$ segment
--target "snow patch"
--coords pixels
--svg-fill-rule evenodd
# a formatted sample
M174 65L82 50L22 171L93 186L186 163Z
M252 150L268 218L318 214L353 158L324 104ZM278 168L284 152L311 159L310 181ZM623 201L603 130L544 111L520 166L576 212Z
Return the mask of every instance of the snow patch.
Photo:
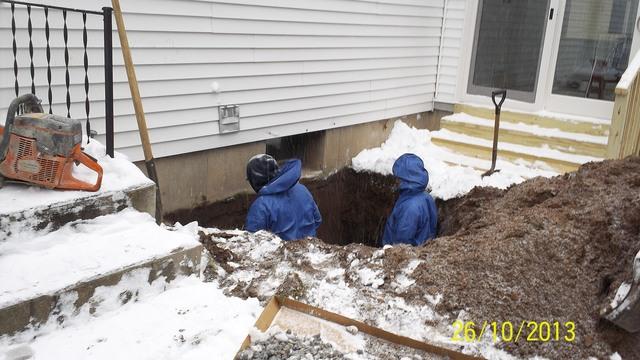
M422 159L426 168L429 172L431 192L433 196L447 200L467 193L475 186L490 186L505 189L515 183L519 183L529 178L537 176L553 176L557 174L546 169L536 169L531 166L524 166L502 161L498 161L498 168L502 170L487 177L481 178L482 172L466 166L449 165L458 159L459 155L441 147L435 145L431 142L432 132L413 128L398 120L395 124L388 139L379 148L365 149L352 159L352 167L357 171L371 171L387 175L392 173L392 165L398 157L405 153L414 153Z
M370 286L376 289L385 283L381 271L377 271L367 268L362 268L357 271L358 275L362 284L366 286Z
M204 283L194 276L173 281L163 293L155 284L165 283L159 280L141 291L137 301L131 301L107 312L95 314L90 313L88 304L82 308L79 314L60 325L53 321L40 330L27 332L12 338L0 337L0 353L33 353L37 359L150 359L232 359L261 310L257 299L242 300L232 297L226 297L214 283ZM101 297L118 298L122 287L103 288Z
M126 209L119 213L101 216L91 220L83 220L72 222L51 233L24 231L19 231L9 236L7 240L0 243L0 306L5 306L41 295L48 294L93 277L111 273L124 267L145 262L156 257L165 256L178 249L189 248L200 245L193 232L177 231L170 231L157 226L154 219L148 214L139 212L133 209Z

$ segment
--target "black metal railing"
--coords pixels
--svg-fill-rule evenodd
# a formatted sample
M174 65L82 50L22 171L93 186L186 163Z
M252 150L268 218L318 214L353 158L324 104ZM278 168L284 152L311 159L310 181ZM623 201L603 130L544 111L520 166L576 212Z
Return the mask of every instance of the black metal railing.
M20 87L18 79L19 72L22 67L18 65L18 46L16 38L16 18L15 14L16 6L25 6L27 11L27 29L29 41L28 47L30 63L28 68L31 80L31 93L36 95L32 17L32 8L35 7L44 9L44 37L46 41L47 80L48 88L47 95L49 113L52 113L53 92L52 87L51 50L50 46L51 34L49 25L50 15L50 10L61 12L63 23L63 29L65 76L66 97L67 117L71 117L71 98L69 64L69 30L67 24L67 16L68 12L81 13L83 26L82 31L83 37L82 41L84 53L83 61L84 73L85 109L87 138L90 139L95 134L91 132L90 113L90 105L89 92L90 88L89 73L89 58L87 52L88 36L86 23L87 15L101 16L103 20L104 64L105 118L106 151L109 156L114 157L113 94L113 70L112 47L112 8L103 6L102 11L95 11L9 0L0 0L0 3L8 3L11 8L11 18L12 48L14 57L13 70L15 78L14 87L16 96L19 96Z

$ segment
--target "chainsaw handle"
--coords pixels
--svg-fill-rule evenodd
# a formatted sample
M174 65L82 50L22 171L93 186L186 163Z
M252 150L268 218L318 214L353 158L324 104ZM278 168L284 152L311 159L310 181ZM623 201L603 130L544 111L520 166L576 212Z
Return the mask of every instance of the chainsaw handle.
M59 186L60 188L95 192L100 189L103 175L103 169L96 160L82 151L79 144L73 149L71 156L71 161L68 162L69 169L65 173L62 178ZM73 177L71 169L74 165L74 160L86 166L98 174L98 177L94 185L77 179Z
M494 103L496 109L496 113L499 113L504 102L506 98L507 92L505 89L501 90L493 91L491 95L493 103ZM501 99L498 103L496 100L496 96L499 96L497 95L501 95Z
M11 133L15 117L22 104L25 113L42 113L44 111L41 105L41 101L35 95L28 93L15 98L10 104L8 108L4 127L0 126L0 134L1 136L4 132ZM8 146L9 140L9 136L0 138L0 161L4 160Z

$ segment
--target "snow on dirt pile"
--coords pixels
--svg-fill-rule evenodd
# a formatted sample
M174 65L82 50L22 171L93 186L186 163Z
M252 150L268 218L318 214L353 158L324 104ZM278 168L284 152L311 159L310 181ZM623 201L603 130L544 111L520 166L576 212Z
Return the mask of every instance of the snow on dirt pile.
M488 358L508 358L506 354L492 347L492 337L485 337L481 343L451 343L452 323L457 319L478 323L511 321L516 328L524 321L575 322L575 338L571 342L563 341L567 328L563 326L560 340L545 342L497 342L496 347L518 357L542 356L554 359L583 359L592 356L604 358L617 351L624 359L640 358L640 334L628 334L601 320L598 312L613 301L620 285L632 280L632 263L640 248L640 157L618 161L606 161L584 165L579 171L550 179L539 177L503 190L492 188L475 188L465 196L444 202L441 206L440 237L419 248L400 246L377 249L357 244L334 246L315 239L284 243L266 233L222 232L211 229L201 234L201 240L213 256L206 273L209 278L218 282L227 294L244 298L257 297L263 301L275 293L280 293L343 315L373 324L389 331L478 353Z
M446 200L466 193L476 186L491 186L503 189L511 185L536 176L553 176L558 174L540 164L530 164L523 161L519 164L498 160L497 167L501 171L484 178L481 177L482 172L466 167L449 165L447 161L454 162L457 155L444 148L434 145L431 141L431 131L415 129L398 120L395 125L388 139L380 147L364 150L352 159L352 167L357 171L371 171L383 174L391 174L393 164L398 157L405 153L413 153L417 155L424 161L425 167L429 172L431 192L434 196Z
M227 295L245 299L255 297L265 303L272 295L279 294L349 317L369 323L398 334L455 348L461 345L450 341L450 324L456 319L448 314L440 315L433 310L441 297L439 292L421 292L420 296L406 298L404 294L416 286L413 274L420 261L408 251L399 257L389 253L390 249L378 249L357 244L338 246L327 244L318 239L308 239L292 242L284 242L268 232L248 233L241 231L222 231L215 229L204 229L200 234L201 241L212 256L204 273L207 280L217 282ZM477 344L469 344L466 351L478 352L490 358L509 358L507 354L497 350L488 342ZM365 354L371 359L379 359L371 354Z

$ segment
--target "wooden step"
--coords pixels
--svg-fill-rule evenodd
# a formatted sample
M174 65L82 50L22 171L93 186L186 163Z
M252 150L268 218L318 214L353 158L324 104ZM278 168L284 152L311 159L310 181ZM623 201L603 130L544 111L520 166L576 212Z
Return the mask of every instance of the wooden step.
M581 118L581 117L566 115L543 115L535 113L527 113L504 110L501 113L501 122L522 123L547 128L561 129L562 131L600 136L608 136L610 124L610 120ZM466 104L456 104L454 107L454 113L465 113L477 117L493 120L495 115L493 107L484 107Z
M563 154L560 152L548 149L542 149L503 142L499 142L498 158L513 162L519 159L535 164L540 162L557 172L561 173L574 171L582 164L589 161L596 161L600 160L599 158L576 155ZM445 147L455 152L471 157L488 160L491 160L492 146L491 141L462 134L452 132L445 129L432 133L432 142L437 145ZM541 164L541 168L545 167Z
M533 147L539 147L548 146L549 148L573 154L584 155L604 158L606 154L606 138L602 137L602 142L570 139L569 136L563 137L558 137L551 135L547 136L516 129L508 123L502 123L499 134L499 140L505 142L523 145ZM443 117L441 124L442 128L447 129L451 131L489 140L493 140L494 125L493 121L487 121L480 124L457 121L454 117ZM517 128L526 128L526 126L521 126ZM577 139L581 134L576 134ZM590 136L594 138L600 137Z

